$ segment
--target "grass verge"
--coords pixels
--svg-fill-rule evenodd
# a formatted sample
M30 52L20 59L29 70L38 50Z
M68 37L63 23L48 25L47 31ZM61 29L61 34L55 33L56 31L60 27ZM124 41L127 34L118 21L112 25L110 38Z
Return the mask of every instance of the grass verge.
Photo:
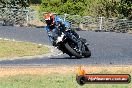
M0 68L0 75L2 75L0 78L0 88L132 88L132 83L126 84L86 84L83 86L78 85L76 81L76 71L77 67L69 67L63 66L65 67L24 67L6 68ZM124 74L129 73L132 77L132 66L126 66L122 67L116 66L105 66L107 67L101 66L96 67L90 66L89 66L85 68L88 68L84 70L88 71L86 72L88 73L95 73L95 72L100 74L105 73L105 74L122 73L120 74L126 73ZM7 74L5 75L2 74ZM88 70L89 68L89 72ZM11 73L13 74L10 74Z
M50 52L49 48L45 46L31 43L27 42L20 42L14 41L4 40L0 39L0 60L6 59L10 59L16 57L30 56L39 55L46 54Z
M132 84L131 83L129 84L86 84L83 86L78 85L76 81L76 76L73 74L66 75L62 74L56 74L40 75L30 75L26 74L28 75L18 75L2 78L0 80L0 88L132 88Z

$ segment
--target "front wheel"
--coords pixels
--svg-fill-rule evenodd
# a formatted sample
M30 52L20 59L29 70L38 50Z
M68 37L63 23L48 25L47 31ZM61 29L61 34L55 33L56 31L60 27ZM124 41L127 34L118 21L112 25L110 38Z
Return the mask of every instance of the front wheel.
M78 58L81 58L83 56L81 55L73 49L75 47L72 47L76 45L71 46L73 45L71 44L69 44L68 41L65 45L66 49L72 54L74 54L72 55Z

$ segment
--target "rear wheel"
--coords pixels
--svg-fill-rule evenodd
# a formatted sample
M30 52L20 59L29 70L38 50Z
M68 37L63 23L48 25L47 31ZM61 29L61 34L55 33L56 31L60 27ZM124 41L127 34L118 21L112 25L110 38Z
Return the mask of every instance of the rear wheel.
M74 56L77 58L81 58L83 56L81 55L75 50L74 49L76 45L74 43L72 44L70 43L69 45L68 41L65 45L66 49Z

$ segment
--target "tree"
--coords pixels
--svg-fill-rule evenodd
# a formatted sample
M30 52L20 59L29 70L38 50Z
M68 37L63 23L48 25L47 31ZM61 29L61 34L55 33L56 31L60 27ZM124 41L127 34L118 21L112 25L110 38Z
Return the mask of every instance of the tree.
M91 0L42 0L41 7L41 11L50 12L54 12L60 14L64 14L64 13L76 15L84 15L97 16L114 17L127 17L131 16L132 12L132 0L123 0L119 1L115 0L93 0L95 1Z
M22 7L28 7L29 5L29 0L1 0L0 2L4 7L8 4L9 5L13 5L13 6L17 4L18 5Z
M85 8L84 0L76 0L76 2L73 2L73 0L42 0L41 9L43 11L49 12L53 12L61 14L67 13L68 14L72 14L77 15L75 14L83 15L83 12Z
M120 11L121 9L120 13L124 15L126 17L130 16L132 13L132 0L121 0L120 7L121 8Z
M41 0L30 0L30 4L41 4Z
M62 3L66 3L68 1L66 0L61 0Z

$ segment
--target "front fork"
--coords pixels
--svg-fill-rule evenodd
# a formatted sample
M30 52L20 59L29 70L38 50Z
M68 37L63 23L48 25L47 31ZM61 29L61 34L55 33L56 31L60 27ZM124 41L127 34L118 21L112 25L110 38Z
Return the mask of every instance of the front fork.
M84 45L82 41L81 42L79 35L77 39L73 34L72 39L77 45L77 47L76 48L78 49L76 49L78 53L79 52L81 56L84 50Z

